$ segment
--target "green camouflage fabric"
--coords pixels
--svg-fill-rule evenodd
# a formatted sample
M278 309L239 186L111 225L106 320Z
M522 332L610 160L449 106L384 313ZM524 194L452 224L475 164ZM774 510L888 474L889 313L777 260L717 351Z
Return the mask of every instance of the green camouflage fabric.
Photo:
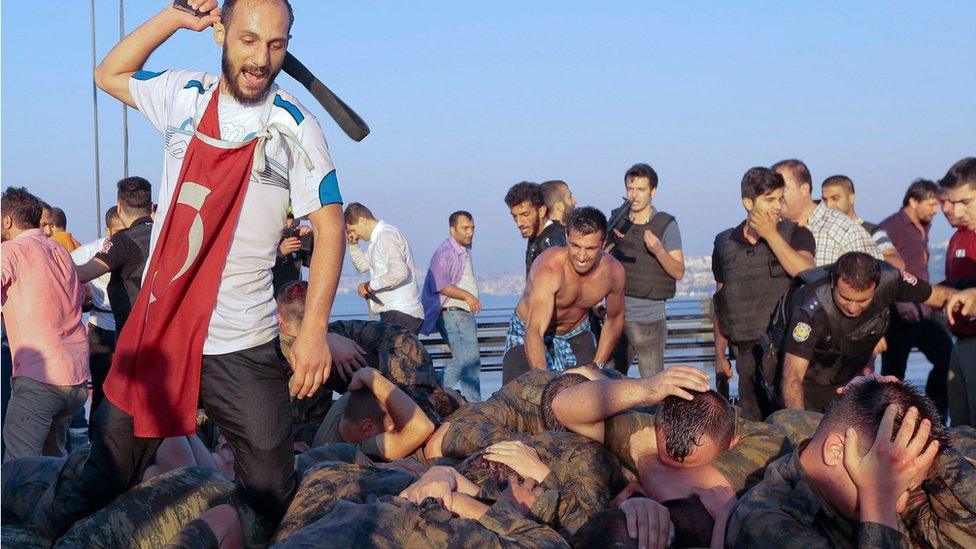
M709 464L728 480L733 489L740 495L761 481L767 465L792 449L784 434L776 427L760 422L749 421L737 415L736 432L739 442ZM637 471L631 450L631 437L640 431L647 430L643 436L654 437L654 415L646 412L628 411L606 419L604 435L605 445L622 464L633 472Z
M46 490L54 481L61 466L64 462L65 458L35 456L14 459L3 464L0 470L0 521L3 525L27 523L31 513Z
M150 549L163 546L179 534L180 530L206 510L221 504L231 504L237 509L243 526L245 543L249 546L265 543L270 535L270 529L266 523L257 519L253 511L240 501L234 490L234 486L215 471L202 467L188 467L174 470L137 485L118 497L110 504L91 516L74 524L63 537L58 540L55 547L73 548L79 547L130 548Z
M976 460L976 429L970 426L960 426L950 429L950 434L953 445L963 457Z
M768 416L765 421L776 427L785 434L793 448L797 448L813 436L823 417L822 413L804 410L786 409L781 409Z
M447 549L502 548L568 548L566 542L553 530L524 517L504 500L497 501L478 521L456 517L430 497L419 506L414 506L401 497L387 496L368 503L339 500L324 516L273 548L334 547L416 548Z
M178 534L165 545L162 549L219 549L219 541L208 523L201 519L194 519L181 529Z
M321 462L308 469L300 482L295 496L273 537L275 543L286 540L326 515L339 499L357 503L364 503L384 495L396 495L418 479L414 476L400 471L339 462ZM330 541L330 545L343 546L335 544Z
M369 467L373 465L372 460L359 450L356 445L345 443L332 443L317 447L301 454L296 457L296 469L301 477L312 467L324 462L339 462Z
M910 494L908 504L902 518L913 544L920 547L947 547L976 548L976 468L954 448L947 448L937 459L930 476L923 483L921 487Z
M442 442L442 452L445 456L463 459L494 443L512 439L513 434L524 433L535 434L545 431L542 422L540 408L542 393L547 383L561 373L556 371L530 371L503 386L484 402L469 403L458 410L446 420L452 423Z
M568 538L594 515L607 508L612 497L611 485L617 470L616 461L602 445L583 436L568 432L544 432L533 435L522 433L506 439L521 441L536 450L540 458L552 471L542 483L543 489L557 493L559 499L553 501L551 508L544 508L538 500L532 514ZM492 478L487 470L468 466L470 462L480 458L479 452L457 467L470 480L481 488L479 499L496 501L504 488Z
M86 445L73 450L64 458L52 480L31 511L29 520L25 521L29 524L51 524L53 519L49 518L56 513L54 502L55 496L77 481L87 460L90 446Z
M51 547L51 542L44 538L37 529L31 526L18 524L5 524L0 531L0 546L5 548L28 549L46 549Z
M323 386L310 397L302 399L295 397L291 398L291 408L294 431L293 439L297 442L304 442L311 445L314 439L315 434L333 404L333 390Z
M757 547L823 547L846 548L864 547L879 548L909 547L908 538L900 531L880 524L854 521L837 514L820 496L817 490L804 475L799 459L799 450L779 459L768 467L764 480L743 496L734 507L726 529L726 547L733 548L753 549Z

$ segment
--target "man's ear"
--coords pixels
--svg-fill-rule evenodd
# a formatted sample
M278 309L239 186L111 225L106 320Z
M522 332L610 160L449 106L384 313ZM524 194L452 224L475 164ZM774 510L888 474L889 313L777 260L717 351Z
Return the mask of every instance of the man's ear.
M850 196L850 202L852 206L856 203L856 193L852 193Z
M213 28L213 32L214 42L219 46L223 47L226 37L226 30L220 21L214 23Z
M653 200L653 199L656 195L657 189L657 187L653 187L655 188L650 189L650 199Z
M844 449L844 438L837 434L831 434L824 442L821 449L822 459L825 465L832 467L839 465L843 467Z
M741 440L741 436L737 434L733 437L733 438L730 443L729 448L732 448L736 446Z
M540 218L544 218L548 216L548 210L547 206L543 205L538 208L538 214Z
M742 198L741 200L743 205L747 211L747 212L751 212L754 206L754 202L753 199L747 198Z

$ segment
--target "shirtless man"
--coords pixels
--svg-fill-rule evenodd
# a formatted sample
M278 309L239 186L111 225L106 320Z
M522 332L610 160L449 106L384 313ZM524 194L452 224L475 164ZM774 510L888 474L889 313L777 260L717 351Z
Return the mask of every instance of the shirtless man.
M607 228L606 218L597 208L583 207L574 211L567 221L567 246L550 248L538 257L531 269L524 293L510 322L503 361L503 385L529 370L563 370L568 367L593 364L600 368L606 363L620 335L624 320L623 295L625 272L619 262L603 251ZM595 341L589 326L588 310L606 300L607 315L598 344L594 350Z

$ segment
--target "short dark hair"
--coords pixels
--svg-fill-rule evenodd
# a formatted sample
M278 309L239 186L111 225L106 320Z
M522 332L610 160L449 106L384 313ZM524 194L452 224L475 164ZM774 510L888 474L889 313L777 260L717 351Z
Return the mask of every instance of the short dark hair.
M954 189L963 185L969 185L972 189L976 190L976 157L968 157L960 160L954 164L940 181L940 185L946 189Z
M625 184L636 178L648 178L651 189L656 189L658 185L658 176L654 169L649 165L645 163L637 163L632 166L625 172L624 179Z
M796 159L786 159L778 162L772 165L771 169L778 172L785 171L789 173L799 180L800 184L805 184L809 186L812 193L812 177L808 168L803 161Z
M542 192L545 205L551 210L555 204L561 202L566 194L568 193L569 188L566 182L559 180L548 180L539 185Z
M669 500L661 503L668 509L671 521L674 527L675 538L670 547L706 547L710 546L714 525L714 519L697 496L692 496L685 498Z
M705 436L712 438L718 446L724 450L728 448L735 434L735 411L729 401L713 390L693 394L693 400L688 400L675 396L666 397L659 406L655 418L655 427L664 428L665 450L676 462L681 462L692 453L694 447L703 445Z
M545 386L543 390L540 402L540 413L544 429L547 431L567 431L566 427L559 421L552 409L552 402L557 395L567 388L575 386L588 381L586 377L577 373L566 373L557 376L549 381Z
M304 281L299 280L288 282L279 289L276 299L279 312L286 321L299 326L303 320L308 283Z
M224 27L229 28L238 0L224 0L221 6L221 11L220 22ZM292 7L288 0L280 0L286 6L289 17L289 25L288 27L289 33L294 22L294 15Z
M619 509L604 509L594 515L576 531L572 538L572 548L577 549L613 548L628 549L638 549L638 540L630 537L627 526L627 521L625 513Z
M567 235L571 232L576 232L583 235L587 235L599 232L605 237L607 232L607 218L598 208L588 206L574 209L567 220L566 227Z
M863 252L848 252L839 257L835 265L836 279L843 280L856 291L863 291L877 285L880 280L881 269L879 261L873 257Z
M374 220L376 219L372 212L367 207L360 203L356 202L352 202L345 208L344 215L344 223L347 225L356 225L361 219Z
M834 175L825 179L821 185L821 189L831 186L837 186L843 188L847 193L852 194L856 193L853 181L848 177L844 175Z
M918 389L912 385L898 381L885 381L874 378L865 378L864 380L850 384L845 388L844 393L836 397L827 408L815 434L845 432L848 427L853 427L857 433L861 452L866 452L873 444L885 410L890 404L896 404L900 410L896 418L894 429L899 429L905 414L910 407L915 407L919 413L919 420L928 419L931 424L930 438L940 442L940 452L951 446L951 438L934 403Z
M368 388L364 387L359 389L347 392L349 399L343 418L353 421L357 423L365 419L370 419L382 427L386 413L376 397Z
M40 225L40 221L43 211L42 201L37 197L33 195L24 187L9 187L1 193L0 206L2 214L11 216L14 225L21 229L37 229Z
M752 167L744 175L741 182L741 197L746 198L753 199L771 192L785 187L785 181L782 175L770 169L762 167Z
M929 198L938 198L939 192L939 186L933 181L920 178L912 182L906 191L902 205L904 207L908 206L911 199L921 202Z
M504 198L504 202L510 209L524 202L529 201L533 207L537 208L546 204L544 198L540 185L536 183L527 181L523 181L512 186L507 192Z
M134 214L143 213L147 215L151 212L152 204L151 194L152 192L152 187L149 181L144 178L137 176L132 176L120 180L117 184L117 189L118 201L126 212Z
M115 221L120 219L118 211L117 206L112 206L106 210L104 218L106 227L110 227Z
M449 215L449 227L456 227L459 220L463 217L467 218L473 221L473 217L471 213L467 211L463 210L458 210Z
M55 207L51 207L50 212L51 220L54 227L62 229L67 229L66 220L66 216L64 212L61 208Z

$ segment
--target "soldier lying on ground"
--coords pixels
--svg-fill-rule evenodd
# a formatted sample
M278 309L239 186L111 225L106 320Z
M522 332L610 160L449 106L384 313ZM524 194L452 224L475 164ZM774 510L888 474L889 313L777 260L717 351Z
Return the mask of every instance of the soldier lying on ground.
M574 549L592 549L608 547L616 547L626 549L676 547L706 547L713 546L715 522L699 499L694 497L666 501L662 504L647 498L636 497L625 500L619 508L607 509L596 515L578 530L572 541ZM722 547L720 535L718 546Z
M415 402L402 390L376 370L371 368L362 368L354 373L349 385L349 391L333 405L315 436L313 447L328 443L345 442L358 445L368 457L382 461L389 461L402 458L415 453L422 459L423 451L419 451L435 429L435 425Z
M551 429L544 424L542 410L543 396L548 386L554 397L555 389L592 379L617 378L622 377L614 370L598 369L584 366L562 371L530 371L503 386L485 401L466 404L451 415L432 436L425 449L428 458L443 456L463 459L494 443L506 440L519 433L537 434ZM549 386L557 379L564 380L559 384Z
M932 401L907 384L868 377L852 382L830 405L813 437L800 448L769 466L764 480L741 499L730 518L725 542L731 547L831 545L835 547L875 546L892 547L913 545L976 547L976 469L954 449Z

